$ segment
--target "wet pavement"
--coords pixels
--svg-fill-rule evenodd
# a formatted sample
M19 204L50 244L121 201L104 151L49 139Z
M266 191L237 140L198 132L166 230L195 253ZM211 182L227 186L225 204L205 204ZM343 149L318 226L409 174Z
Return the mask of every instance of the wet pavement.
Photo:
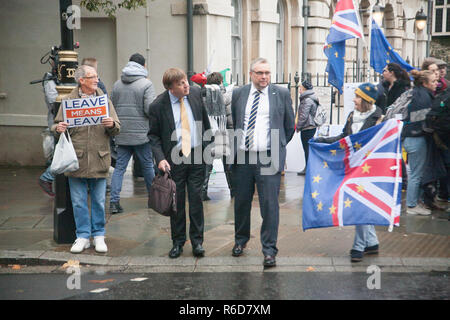
M446 300L449 296L449 274L445 272L413 273L398 273L382 272L378 284L371 285L368 274L357 272L344 272L334 273L324 272L306 273L302 272L242 273L238 272L230 273L154 273L146 274L112 273L101 275L95 273L83 274L78 284L71 282L68 275L60 274L42 274L0 275L0 300L42 299L47 300L61 299L84 300L178 300L166 308L159 304L151 306L153 310L163 310L166 317L175 318L173 312L178 312L187 303L191 305L208 305L204 301L218 300L225 304L224 300L258 300L256 304L275 308L273 301L286 300L345 300L349 299L368 300ZM218 313L225 312L224 307L216 303ZM281 310L271 309L271 314L281 314ZM183 303L179 300L190 300ZM248 307L249 302L242 304ZM67 286L67 281L73 285ZM44 287L46 294L42 295Z
M162 272L222 271L262 271L262 257L259 235L261 221L257 193L254 197L252 215L252 235L243 256L237 259L230 256L234 242L234 224L233 201L230 197L224 174L220 171L211 176L209 190L210 201L204 202L205 222L204 247L206 251L205 258L199 259L193 257L189 241L185 244L182 256L174 261L166 257L171 247L169 219L147 208L147 194L143 178L133 178L130 170L125 174L121 197L124 213L113 215L107 214L106 241L109 250L107 254L98 254L91 248L86 250L80 255L74 255L69 252L71 244L57 244L53 239L53 200L41 191L37 182L44 168L11 168L1 167L0 172L0 264L59 265L71 259L78 260L81 264L103 265L125 269L143 267ZM354 227L327 228L302 231L301 214L304 176L297 176L295 172L288 172L282 177L280 197L280 222L278 242L277 271L307 271L308 267L314 267L316 271L364 271L368 264L378 263L394 270L413 268L448 271L450 266L450 224L447 213L434 210L432 216L407 216L403 211L399 226L389 233L386 227L376 227L381 250L377 257L365 258L362 264L350 264L349 254L353 241ZM0 272L6 272L5 268L0 268Z

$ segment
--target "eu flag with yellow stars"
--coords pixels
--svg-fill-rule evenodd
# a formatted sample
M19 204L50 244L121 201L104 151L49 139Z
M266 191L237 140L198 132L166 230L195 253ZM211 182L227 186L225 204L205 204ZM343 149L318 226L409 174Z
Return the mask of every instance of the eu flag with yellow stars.
M374 69L377 73L382 73L385 66L390 63L397 63L404 69L408 72L415 68L410 65L396 52L395 52L383 33L382 29L378 25L373 19L372 21L371 37L370 60L370 64Z
M400 120L391 119L380 124L341 139L331 144L321 143L310 140L308 144L310 148L304 187L302 221L303 230L314 228L367 224L372 225L388 225L391 231L393 225L399 226L401 199L401 132L403 124Z
M345 62L344 58L345 54L345 41L339 41L341 42L330 43L326 44L324 48L324 53L328 58L328 62L326 67L326 71L328 74L328 82L332 85L337 88L340 94L344 93L343 92L343 88L345 68Z

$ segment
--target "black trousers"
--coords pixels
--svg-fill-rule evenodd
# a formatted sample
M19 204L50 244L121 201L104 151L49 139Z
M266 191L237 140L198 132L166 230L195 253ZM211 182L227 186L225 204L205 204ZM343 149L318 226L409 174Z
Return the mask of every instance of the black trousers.
M244 245L250 240L250 223L252 202L256 186L258 193L262 222L260 235L262 246L262 251L264 255L276 256L278 250L276 246L277 242L279 222L279 204L278 200L280 187L281 173L269 175L262 174L261 169L270 165L265 165L261 163L257 154L257 164L250 164L248 160L250 156L246 151L246 164L237 164L233 165L232 177L235 194L235 202L234 206L235 212L235 244Z
M171 164L171 175L176 185L177 215L170 217L172 241L174 245L183 245L186 241L186 190L187 190L189 209L189 218L190 222L189 231L189 236L192 246L203 243L204 225L204 219L203 204L201 198L201 190L205 175L205 164L181 164L177 165Z
M314 129L309 129L300 131L301 141L305 156L305 169L307 164L309 155L309 146L308 141L315 136L316 128L312 128Z

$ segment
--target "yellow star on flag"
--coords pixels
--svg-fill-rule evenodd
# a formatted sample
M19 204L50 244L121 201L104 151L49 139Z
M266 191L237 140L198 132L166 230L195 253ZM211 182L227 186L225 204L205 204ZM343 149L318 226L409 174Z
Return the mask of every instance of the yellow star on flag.
M317 191L314 191L311 195L314 200L319 194Z
M354 145L354 147L357 151L358 150L363 146L358 142L357 141Z
M325 161L323 161L324 166L322 167L324 168L328 168L328 163Z
M369 166L366 162L363 167L360 168L362 168L362 172L365 173L370 173L369 170L371 167L372 166Z
M335 214L336 207L333 205L329 208L330 214Z
M316 175L318 176L313 177L313 184L315 182L319 183L322 178L322 177L319 176L321 175Z
M350 209L352 201L351 201L348 197L346 201L343 202L345 203L345 207L349 207Z
M335 55L337 59L338 57L338 52L335 52Z
M342 142L340 142L340 145L339 145L341 149L345 149L346 147L346 145Z
M362 185L358 185L357 188L357 192L359 193L363 193L364 191L364 187Z
M333 156L337 156L336 155L337 150L330 150L330 151Z
M323 207L323 205L321 201L317 204L317 209L318 211L322 211Z

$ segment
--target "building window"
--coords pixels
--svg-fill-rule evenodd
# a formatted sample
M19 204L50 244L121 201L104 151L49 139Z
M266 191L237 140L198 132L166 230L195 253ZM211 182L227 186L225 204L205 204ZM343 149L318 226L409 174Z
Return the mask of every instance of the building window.
M276 82L284 82L284 37L285 13L282 1L279 0L277 4L277 13L279 16L279 23L277 24L276 45Z
M450 0L435 0L433 15L433 36L439 36L444 35L446 36L450 35Z
M233 83L237 83L237 81L243 82L242 65L242 5L240 0L232 0L231 3L234 9L234 16L231 21L231 35L232 63L231 67L232 71L232 79Z

